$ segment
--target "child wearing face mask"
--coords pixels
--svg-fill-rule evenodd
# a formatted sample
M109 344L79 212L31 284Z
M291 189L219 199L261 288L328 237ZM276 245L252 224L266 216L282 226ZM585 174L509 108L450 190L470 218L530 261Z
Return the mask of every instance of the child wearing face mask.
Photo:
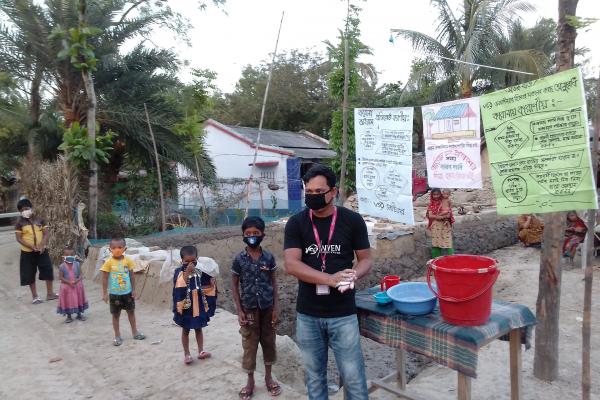
M190 330L194 329L198 350L198 359L203 360L211 357L211 353L204 350L204 344L202 328L207 327L210 317L214 315L216 304L216 286L215 279L197 268L197 248L193 246L183 246L180 251L182 265L175 270L173 280L173 304L174 322L182 328L181 340L184 352L184 364L189 365L194 360L190 353L189 346L189 340Z
M82 313L89 307L86 298L82 281L80 264L76 257L74 249L70 247L65 247L63 251L63 262L59 267L59 278L61 282L59 300L59 304L57 308L57 313L61 315L66 315L65 323L71 323L73 320L71 314L77 314L77 319L84 322L86 318Z
M279 309L275 259L272 254L260 246L265 234L265 222L259 217L248 217L243 222L242 226L243 238L246 248L235 258L231 268L232 276L232 292L237 311L243 350L242 368L247 374L247 384L239 392L239 399L250 399L254 393L254 372L256 368L256 356L259 342L262 348L265 365L265 383L270 396L278 396L282 391L281 386L272 378L271 369L276 360L276 327Z
M121 310L125 310L129 320L133 337L136 341L145 339L145 335L141 332L137 330L135 314L135 293L134 262L129 258L123 255L126 249L126 241L122 238L112 238L109 247L112 256L108 258L100 269L103 274L102 284L103 292L103 299L105 303L110 303L110 312L112 316L114 335L113 346L120 346L123 341L120 332L120 326L119 326Z
M54 300L59 297L53 292L53 266L47 249L46 248L49 238L48 226L43 219L34 214L33 206L30 200L23 198L17 204L17 208L21 215L15 226L15 234L17 242L21 245L20 266L20 278L21 286L29 286L32 294L33 304L39 304L43 302L38 295L35 280L37 271L39 271L38 279L46 282L47 295L45 300Z

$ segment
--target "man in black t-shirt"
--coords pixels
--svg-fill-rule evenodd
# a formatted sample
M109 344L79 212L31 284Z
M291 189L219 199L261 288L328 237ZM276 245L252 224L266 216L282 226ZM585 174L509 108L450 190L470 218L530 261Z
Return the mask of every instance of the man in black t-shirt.
M336 178L331 168L316 164L304 176L306 209L291 217L286 225L284 245L285 270L299 280L296 333L305 368L308 397L312 400L328 399L327 374L328 347L332 348L341 377L349 399L354 400L367 400L368 396L363 355L361 350L358 320L356 315L354 282L370 272L372 262L366 224L359 214L342 207L336 207L333 202L337 195Z

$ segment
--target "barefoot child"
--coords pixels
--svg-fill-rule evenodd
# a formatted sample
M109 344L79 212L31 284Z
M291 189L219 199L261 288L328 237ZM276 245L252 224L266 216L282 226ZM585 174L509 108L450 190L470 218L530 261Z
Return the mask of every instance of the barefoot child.
M39 270L39 279L46 282L47 295L45 300L54 300L59 297L53 292L53 279L54 279L52 262L46 247L49 237L48 227L44 220L34 215L32 203L27 199L21 199L17 204L17 208L21 215L17 221L15 228L15 234L17 242L21 245L20 266L20 278L21 286L29 286L32 296L32 304L38 304L43 302L38 295L35 281L36 273Z
M103 300L110 303L110 309L115 337L113 341L113 346L120 346L123 342L120 331L119 323L121 310L125 310L129 320L133 337L136 341L145 339L145 335L137 330L134 309L135 311L135 281L133 272L134 266L134 261L124 255L126 248L126 241L122 238L112 238L109 247L112 254L106 261L101 268L103 275L102 283L103 291Z
M65 323L70 323L73 321L71 315L77 313L77 320L85 321L86 317L82 314L88 307L88 303L86 299L82 281L80 264L76 258L74 249L70 247L65 247L63 251L63 262L59 267L59 278L61 282L59 300L59 304L57 308L57 313L63 315L67 316Z
M254 392L255 383L254 378L254 372L256 368L256 357L259 343L261 344L265 366L265 381L267 389L271 396L276 396L282 393L281 386L272 378L271 369L276 360L276 325L279 306L278 301L278 292L275 274L276 264L273 255L259 246L264 237L265 223L260 217L247 217L242 224L243 240L247 246L235 259L232 266L232 292L238 315L243 351L242 368L247 374L247 382L245 387L240 390L239 398L245 400L250 399Z
M184 352L184 363L190 365L193 361L189 348L189 338L190 330L194 329L198 350L198 359L210 358L211 354L203 350L203 335L202 328L207 326L211 315L215 315L213 304L216 304L215 279L197 269L197 250L195 246L183 246L180 251L182 265L175 270L173 281L173 302L174 322L182 328L181 340ZM209 305L205 291L210 293L211 300Z

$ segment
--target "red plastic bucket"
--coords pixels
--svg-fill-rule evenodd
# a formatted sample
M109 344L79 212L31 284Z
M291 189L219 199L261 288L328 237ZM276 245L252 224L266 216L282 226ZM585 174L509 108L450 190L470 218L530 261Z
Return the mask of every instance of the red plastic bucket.
M427 282L431 290L435 293L439 300L441 314L444 320L450 324L462 326L477 326L486 323L490 317L493 292L492 288L499 274L496 260L485 256L461 255L451 255L436 258L428 262ZM437 290L431 285L431 275L432 271L436 280Z

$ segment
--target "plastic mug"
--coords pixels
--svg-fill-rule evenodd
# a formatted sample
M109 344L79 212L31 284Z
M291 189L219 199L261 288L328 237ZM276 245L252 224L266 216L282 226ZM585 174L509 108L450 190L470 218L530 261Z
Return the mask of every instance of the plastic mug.
M395 275L388 275L383 278L380 283L382 292L400 283L400 277Z

